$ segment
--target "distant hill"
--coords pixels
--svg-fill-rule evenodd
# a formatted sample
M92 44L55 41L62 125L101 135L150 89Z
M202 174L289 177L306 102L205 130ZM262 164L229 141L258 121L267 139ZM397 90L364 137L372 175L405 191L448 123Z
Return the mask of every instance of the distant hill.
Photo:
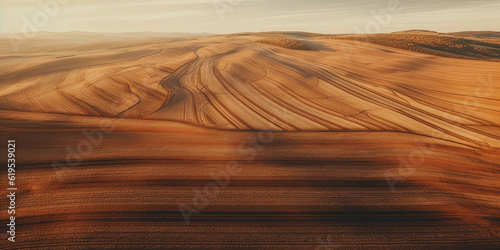
M426 30L408 30L398 32L379 34L347 34L341 35L310 33L298 31L250 32L221 35L227 37L244 36L263 37L259 41L264 43L296 49L310 49L309 39L343 39L356 40L423 53L449 57L482 60L500 61L500 32L488 31L469 31L450 33L442 33ZM217 35L210 33L185 33L179 32L169 33L147 32L109 33L99 33L75 31L62 33L52 32L38 32L33 38L26 38L21 34L0 34L0 54L27 53L32 53L40 51L52 51L64 49L76 51L90 51L123 48L145 44L170 42Z
M500 61L500 45L494 37L500 35L500 32L468 32L452 33L440 33L431 31L419 30L412 30L385 34L339 35L327 36L322 38L335 39L341 39L354 40L403 49L428 54L457 58L471 59L493 61ZM488 39L483 38L488 37Z
M211 36L217 34L209 33L194 33L174 32L170 33L152 32L136 32L114 33L85 32L81 31L63 32L53 32L41 31L34 34L28 34L27 36L40 39L68 38L75 36L91 38L98 38L131 39L163 38L165 37L174 38L202 37ZM23 36L23 33L15 33L11 34L0 34L0 38L6 38L11 35L18 36Z
M463 32L447 33L454 36L467 37L479 38L486 39L492 38L496 39L500 39L500 32L488 31L466 31L468 32Z
M144 42L151 43L151 40L158 40L158 42L168 42L176 40L187 39L210 36L215 35L208 33L183 33L179 32L173 33L141 32L119 33L104 33L82 32L78 31L70 32L48 32L42 31L35 34L23 34L19 33L15 34L0 34L0 54L23 53L31 53L43 50L47 51L63 49L79 50L83 51L87 50L104 49L111 49L138 45Z
M403 31L393 32L390 34L410 34L408 33L415 34L430 34L435 35L440 34L439 32L427 30L406 30L408 31Z

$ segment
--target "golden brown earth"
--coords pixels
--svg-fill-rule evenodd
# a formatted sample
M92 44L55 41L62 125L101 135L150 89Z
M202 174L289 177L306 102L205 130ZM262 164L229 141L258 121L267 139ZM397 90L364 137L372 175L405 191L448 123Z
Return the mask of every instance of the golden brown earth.
M273 39L286 38L283 46L276 42L263 43L263 34L240 34L189 39L151 39L136 41L93 41L69 44L45 39L35 40L17 54L4 47L0 56L0 137L5 145L8 139L16 139L18 200L16 244L0 238L3 246L10 249L41 248L198 248L205 249L238 248L329 249L342 248L397 249L401 248L460 249L500 247L500 88L500 62L463 59L420 53L371 43L298 34L276 34ZM7 221L6 198L0 200L2 221Z

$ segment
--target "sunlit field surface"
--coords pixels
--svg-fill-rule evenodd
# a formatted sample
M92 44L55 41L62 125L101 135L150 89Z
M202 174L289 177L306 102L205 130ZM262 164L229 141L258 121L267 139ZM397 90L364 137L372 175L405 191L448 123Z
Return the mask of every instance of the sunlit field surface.
M500 247L500 61L500 43L495 33L439 33L423 31L371 35L327 35L299 32L245 33L185 38L141 38L76 32L68 33L41 33L18 51L13 51L8 39L0 38L0 138L4 141L16 139L17 186L16 243L5 245L7 249L99 248L258 249L417 249L494 249ZM8 198L0 200L2 221L8 221Z

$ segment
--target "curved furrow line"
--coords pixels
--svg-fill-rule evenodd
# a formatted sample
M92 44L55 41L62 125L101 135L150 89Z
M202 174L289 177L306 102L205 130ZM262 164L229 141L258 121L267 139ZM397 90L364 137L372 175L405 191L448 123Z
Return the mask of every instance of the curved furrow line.
M336 111L322 105L316 103L306 98L301 96L300 94L284 84L278 81L273 81L275 85L279 86L281 90L294 98L302 103L307 107L310 107L318 111L331 115L335 118L335 122L330 120L326 120L331 126L335 126L334 129L335 131L342 130L346 131L351 130L357 130L357 129L361 130L366 127L360 124L353 122L351 122L343 118L346 116L339 116L331 113L336 113ZM364 127L352 128L352 125L358 126L362 126ZM343 123L342 125L339 123Z
M371 99L368 95L360 94L360 91L353 91L350 93L358 95L366 100L370 100L374 103L378 104L380 106L393 111L404 116L427 126L443 133L462 140L469 143L472 143L472 145L489 147L489 144L481 143L475 140L468 137L457 134L425 120L402 110L404 108L392 106L388 104L385 101L375 100L379 98ZM407 130L411 131L418 134L424 133L426 132L419 132L411 128L407 128ZM350 84L353 83L350 81L346 81ZM332 84L335 84L334 81L331 81ZM323 79L328 80L328 78L326 77ZM345 89L349 91L349 87ZM414 107L406 107L411 109ZM404 105L409 105L405 103Z
M227 120L231 122L233 126L238 128L247 130L255 128L252 126L241 117L235 113L231 111L233 109L227 107L222 100L219 100L219 94L214 92L209 88L217 88L217 86L221 86L225 89L224 84L218 79L214 69L222 57L236 53L242 50L241 48L237 48L229 51L208 56L205 60L203 60L197 68L197 73L193 76L196 80L194 80L197 86L199 92L205 97L208 102L204 107L209 103ZM219 124L217 127L226 126L223 124ZM208 95L205 91L209 91ZM228 93L225 91L223 91L223 93ZM232 115L232 118L228 117ZM239 124L235 124L236 121Z
M322 120L324 122L320 122L320 124L334 130L353 130L348 127L352 127L352 125L350 126L341 125L337 123L332 123L332 121L326 121L318 116L314 116L312 113L308 112L309 116L309 118L302 116L303 117L310 120L315 118L315 123L318 123L318 120ZM274 86L275 85L280 85L286 88L289 88L277 81L273 81ZM305 104L305 98L300 100L305 107L310 107L309 105ZM315 89L309 87L309 89L314 91L319 94L321 92L319 92ZM327 114L331 114L332 110L325 108L327 110ZM364 127L355 128L355 130L360 130L367 127L362 126ZM274 64L276 63L271 62L271 61L276 58L270 58L266 60L269 61ZM292 97L297 100L297 95L301 94L297 93ZM295 108L297 108L301 106L291 105L289 105ZM254 83L253 85L250 86L253 88L257 88ZM288 65L287 63L281 62L279 63L283 64ZM261 58L260 58L261 61L267 59ZM343 115L342 120L345 121L344 117ZM299 68L294 66L293 69L297 68ZM314 108L313 108L313 110L319 110ZM241 78L242 77L236 76L237 77ZM336 116L336 117L341 118L341 117ZM305 128L307 130L311 130L306 128ZM332 127L332 125L334 126L336 127ZM256 90L259 91L260 93L260 90ZM310 75L313 76L313 74ZM267 80L270 81L272 80ZM316 129L311 129L314 130Z
M413 99L416 101L431 107L444 113L448 113L468 120L474 122L485 125L489 125L494 121L481 118L477 117L472 114L467 113L459 112L459 110L453 109L448 109L436 104L429 101L425 101L421 99ZM448 102L463 108L464 110L473 109L479 109L486 110L498 113L500 113L500 111L498 110L488 108L472 106L467 104L464 102L460 103L456 103L440 99L433 96L428 95L424 93L416 91L406 87L401 88L405 90L412 93L412 95L420 95L440 101ZM494 125L500 125L499 123ZM466 100L468 99L463 99Z
M301 109L297 106L288 103L281 98L280 97L281 95L277 93L271 93L264 90L264 88L260 87L255 83L260 81L267 77L268 73L268 69L262 68L266 71L266 75L259 79L252 82L251 87L258 91L261 94L265 96L272 101L277 105L290 111L293 110L296 112L291 112L316 124L332 130L348 130L348 128L324 119L311 113ZM307 107L311 107L314 111L319 111L305 102L304 103L303 99L297 99L298 92L296 95L292 95L286 94L289 96L300 101L304 105ZM284 84L280 84L278 81L273 81L274 85L279 85L286 88ZM270 79L266 79L266 81L271 81Z
M209 104L216 109L219 114L220 115L235 127L243 128L242 125L248 129L249 128L248 124L241 124L241 119L238 126L235 123L235 118L229 119L227 115L227 111L223 112L220 108L221 103L216 107L209 96L202 90L215 84L210 80L217 80L213 77L209 77L212 70L208 70L207 74L203 74L203 68L211 69L211 66L217 63L218 59L230 54L234 53L241 50L237 48L229 51L208 56L201 61L196 67L193 71L191 79L193 87L198 94L202 95L202 99L206 100L206 102L201 102L202 106L197 114L197 118L200 122L200 125L206 125L203 121L202 114L203 111ZM217 97L212 92L212 99ZM223 125L215 123L216 127ZM206 112L204 112L205 118L206 120ZM206 80L203 79L206 78Z
M439 116L430 113L423 110L412 107L408 107L408 104L383 94L377 95L373 93L351 80L344 80L341 76L335 75L327 71L321 70L321 72L317 72L322 79L343 89L351 94L359 97L364 100L369 100L374 103L412 119L444 133L475 145L489 147L490 145L470 138L443 128L423 119L404 111L409 109L422 115L426 115L429 117L443 121L449 125L461 128L471 132L466 126L462 126L455 124L453 124ZM488 134L481 131L472 131L476 133L488 137ZM389 105L386 101L391 101L393 105ZM337 79L339 81L334 81L333 79ZM343 84L337 83L338 82L343 82Z
M322 126L327 129L335 131L339 131L344 130L344 131L351 130L347 127L345 127L328 120L320 118L320 117L315 115L311 112L305 111L288 103L284 100L274 96L270 93L266 92L263 88L260 88L256 85L254 85L257 90L258 91L272 101L278 105L297 115L301 116L303 118ZM308 105L304 101L303 103L307 107ZM289 95L287 96L294 97L293 95ZM277 85L280 83L274 83Z
M196 58L184 64L169 75L160 81L159 85L163 87L167 91L172 94L170 99L166 99L161 107L154 113L163 112L169 112L167 111L175 112L174 108L178 108L179 104L185 106L187 101L186 95L186 91L190 93L188 90L183 87L180 83L181 78L184 76L193 63L200 59L196 54ZM185 119L185 114L183 116Z
M341 75L348 75L357 79L361 82L362 81L364 81L360 78L353 76L352 72L346 71L343 69L329 65L324 64L320 63L320 64L325 66L329 68L332 68L338 71L342 71L344 74ZM292 61L298 64L305 65L306 67L310 67L310 63L305 63L293 60ZM385 89L391 90L393 90L384 86L381 86L378 84L373 83L376 85ZM363 75L363 77L372 78L374 78L380 80L380 79L373 77L375 76ZM285 55L285 59L286 57L287 59L291 56L287 55ZM271 51L270 53L277 54ZM337 76L340 76L338 73ZM398 104L402 104L404 103L400 103ZM391 100L394 101L394 100L395 99ZM325 70L328 71L330 70ZM372 83L371 85L373 85ZM372 89L371 91L373 91ZM421 92L420 94L422 94Z
M163 109L170 105L173 99L178 99L177 93L173 90L169 89L168 83L174 87L177 86L180 78L184 73L189 65L199 59L199 57L196 53L192 53L195 57L193 59L189 60L178 67L177 67L165 77L159 81L159 85L167 91L168 95L163 103L159 109L153 112L154 113L158 112ZM178 52L175 48L172 52L165 50L166 55L171 55L166 52L172 53ZM190 50L187 51L191 52ZM197 47L195 50L196 51Z
M243 130L247 130L252 128L251 124L246 123L246 121L236 114L222 102L218 100L217 94L213 93L209 88L205 88L202 90L207 92L209 93L205 93L208 99L214 108L234 126L238 129ZM220 124L219 126L224 126L224 124Z
M274 102L277 106L282 108L290 112L318 125L324 127L324 129L338 130L343 128L342 126L334 125L333 127L331 122L314 115L310 112L305 111L293 105L288 103L283 99L278 97L282 95L278 95L276 96L260 87L254 82L251 86L256 89L259 93L263 95L270 100ZM285 116L291 116L286 114L285 114Z
M79 111L81 111L77 113L85 115L91 114L90 115L98 116L101 114L96 108L85 102L78 99L79 98L70 93L67 93L63 91L62 91L59 93L67 99L68 103L72 103L78 107L80 107Z
M207 91L208 91L213 94L212 103L216 100L221 104L221 107L226 107L226 111L224 112L230 113L241 122L249 129L256 129L255 125L251 125L245 118L240 115L237 114L232 112L233 108L227 108L227 104L222 104L225 101L220 100L219 94L214 94L210 89L210 87L206 87L208 88L203 88ZM238 102L245 108L252 111L255 114L259 115L260 117L265 119L266 118L262 117L250 107L245 103L237 96L232 93L227 97L225 98L231 98L231 97ZM226 85L221 81L223 81L220 76L218 76L218 70L212 67L212 69L210 72L212 75L220 84L226 91L230 92ZM235 103L232 104L235 105ZM245 114L248 115L248 113Z
M413 89L409 87L405 86L394 86L395 89L389 88L378 84L373 82L370 82L371 85L375 85L382 88L391 90L401 94L414 101L430 107L436 110L465 119L469 120L471 122L475 122L485 124L489 124L492 122L487 120L476 117L471 114L460 112L457 110L445 108L447 104L448 105L452 104L461 106L468 106L463 103L457 103L447 100L435 97ZM437 101L434 103L430 101L425 101L424 98L414 98L415 95L418 95L430 98ZM488 110L496 112L500 112L498 110L481 107L469 106L472 109L473 108ZM407 95L400 93L400 90L404 90L404 92L411 92L411 98ZM357 77L350 75L362 82L362 77ZM438 105L439 101L446 103L446 105ZM368 77L362 76L369 79L374 77ZM407 85L402 83L401 83L401 85ZM467 110L467 107L463 108ZM395 84L400 84L399 82ZM379 79L376 80L380 81Z
M473 130L475 131L470 131L472 132L480 134L486 137L493 137L498 140L500 140L500 137L486 133L483 132L478 130ZM439 119L439 116L436 115L431 113L424 110L418 109L417 112L424 113L433 117ZM463 129L467 130L467 126L460 124L455 124L451 121L447 120L442 120L452 125L457 125ZM404 103L398 102L396 100L385 95L384 94L384 98L388 98L392 102L396 101L396 103L401 104L399 105L404 105ZM337 67L334 67L336 70L341 71L348 73L344 70ZM309 67L309 63L302 63L307 67ZM340 75L342 74L336 74L337 77L342 78ZM364 81L368 81L367 80L363 80L358 78L360 82ZM374 76L366 76L369 78L374 78ZM363 88L360 84L356 86ZM330 68L333 67L330 65L326 65ZM348 74L351 75L348 77L353 77L352 74ZM372 91L374 90L370 90L366 89L368 91ZM326 72L330 73L327 69ZM462 139L467 137L463 136ZM348 76L344 74L346 78ZM329 77L325 77L326 80ZM493 110L496 111L498 110Z
M306 97L304 97L298 92L294 90L282 83L278 81L274 81L274 83L280 85L282 90L286 89L288 92L293 93L292 96L300 101L306 105L312 107L317 110L331 115L335 118L337 122L352 122L347 119L345 114L339 113L336 111L331 109L327 106L314 102L314 100L310 100ZM266 51L276 56L275 60L277 60L281 63L284 63L284 60L290 60L285 58L282 58L273 52L266 49ZM349 123L341 127L347 128L352 127L353 123L360 126L367 127L364 125L358 123L360 122L367 122L356 119L356 122L353 122L350 126ZM299 68L300 66L305 67L314 72L314 69L312 66L306 66L302 64L294 66ZM368 123L371 125L383 130L384 128L372 123ZM291 60L288 64L298 63L295 61ZM356 128L353 130L358 130L363 128ZM315 88L314 91L318 91ZM337 123L333 125L338 125ZM314 73L310 74L315 75ZM352 130L354 129L349 129Z
M222 85L227 90L242 103L248 108L267 121L277 127L289 131L300 131L300 128L291 123L289 123L277 117L275 117L269 112L265 111L265 109L261 107L255 102L250 99L244 94L236 88L231 87L231 81L227 81L220 71L219 73L218 68L213 67L214 74L219 81ZM263 129L259 128L253 127L253 129ZM268 127L268 125L264 125L264 127ZM273 129L271 128L265 128L268 129Z
M418 113L427 115L436 119L443 121L447 124L452 126L456 126L474 133L483 135L483 136L496 139L496 140L500 140L500 136L492 135L488 133L478 130L472 128L468 130L468 126L460 124L455 123L443 117L421 109L413 106L407 108L411 108ZM388 100L392 101L396 100L394 99L393 98L382 93L378 94ZM366 90L371 91L368 89L363 87L363 86L356 84L357 86ZM404 104L403 104L403 106L408 106ZM465 136L462 137L465 138Z
M213 62L211 62L213 66L212 69L220 74L221 74L219 70L217 68L218 63L226 54L222 55L219 55L213 58ZM247 83L247 87L257 91L258 92L259 92L254 85L247 81L243 78L239 76L232 76L232 77L240 79L243 82ZM269 111L273 118L277 118L282 121L286 121L279 116L273 115L272 116L273 111L271 107ZM244 94L240 91L237 92L241 94L239 95L243 95ZM251 93L247 93L246 95L251 95ZM225 87L226 90L227 88L227 86L223 86ZM268 99L272 101L269 97ZM298 129L298 127L297 127L294 129ZM292 124L290 123L288 122L288 124ZM282 129L284 129L283 126Z

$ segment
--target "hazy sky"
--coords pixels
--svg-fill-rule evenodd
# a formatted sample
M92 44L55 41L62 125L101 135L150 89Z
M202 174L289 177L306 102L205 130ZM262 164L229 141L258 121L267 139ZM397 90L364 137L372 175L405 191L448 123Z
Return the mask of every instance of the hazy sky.
M500 17L500 0L330 0L0 0L0 33L13 33L38 30L61 32L68 31L119 32L149 31L164 32L191 32L230 33L249 31L280 31L287 30L326 33L359 33L388 32L412 29L425 29L443 32L482 30L499 31ZM57 6L44 7L42 3L58 3Z

